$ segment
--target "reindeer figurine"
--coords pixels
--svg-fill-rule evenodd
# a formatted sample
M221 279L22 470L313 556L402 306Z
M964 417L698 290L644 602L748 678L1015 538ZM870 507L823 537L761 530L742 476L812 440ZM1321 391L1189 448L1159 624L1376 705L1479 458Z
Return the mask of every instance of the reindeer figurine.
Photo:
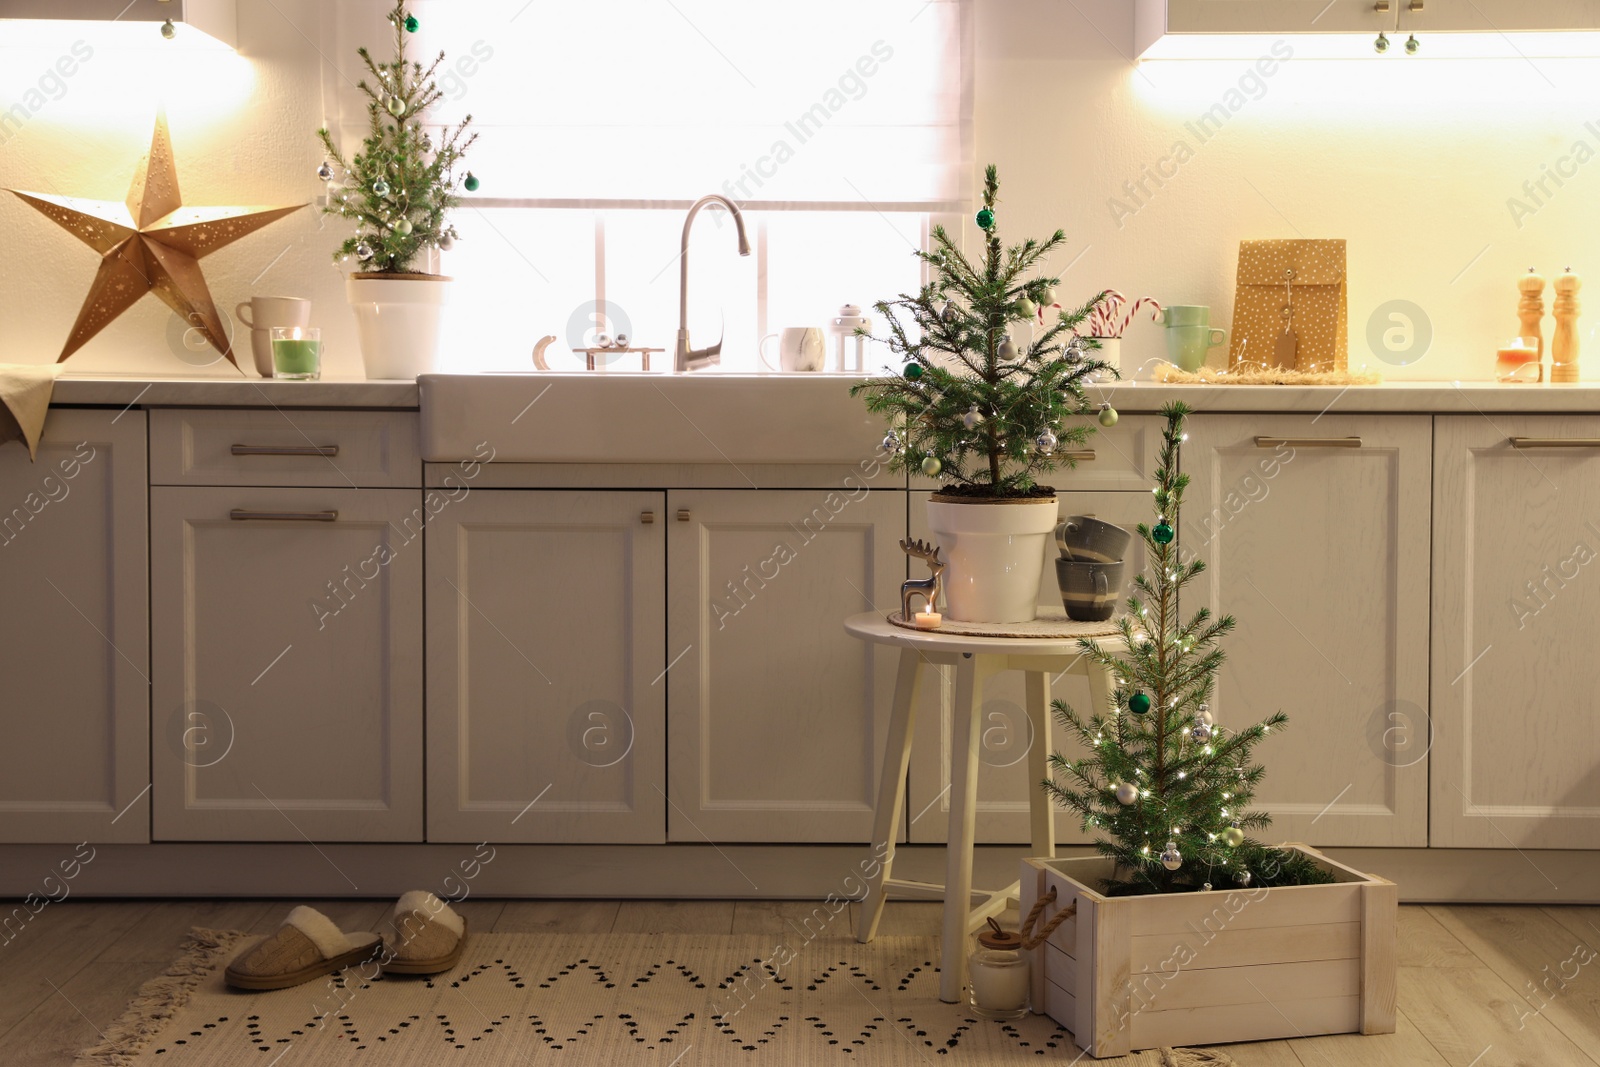
M937 612L937 601L942 591L942 576L947 566L946 562L939 559L939 547L926 544L920 540L909 542L902 540L898 544L908 556L924 560L931 570L929 577L922 579L908 579L902 585L902 618L908 622L913 620L910 604L913 596L921 595L925 601L927 612Z

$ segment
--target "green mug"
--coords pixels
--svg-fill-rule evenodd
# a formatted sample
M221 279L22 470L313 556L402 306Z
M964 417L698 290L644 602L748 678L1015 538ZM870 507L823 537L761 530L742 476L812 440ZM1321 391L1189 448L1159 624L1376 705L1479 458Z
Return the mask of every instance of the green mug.
M1168 305L1163 309L1159 321L1167 327L1183 326L1209 326L1209 307L1202 305Z
M1204 365L1210 348L1227 342L1227 331L1217 328L1212 328L1202 322L1195 324L1179 324L1169 323L1166 329L1166 343L1170 361L1186 372L1195 372ZM1202 319L1208 317L1208 308L1192 308L1186 307L1175 310L1203 312Z

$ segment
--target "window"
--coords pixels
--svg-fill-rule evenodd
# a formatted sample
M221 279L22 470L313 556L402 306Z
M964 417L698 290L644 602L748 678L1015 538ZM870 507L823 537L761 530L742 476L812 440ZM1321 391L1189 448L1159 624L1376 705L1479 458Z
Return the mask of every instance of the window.
M705 193L720 192L742 206L753 254L741 260L727 213L708 207L695 222L690 249L689 329L697 348L725 333L724 368L755 371L760 337L789 325L823 325L842 303L865 303L919 286L923 274L914 256L932 224L962 213L970 177L965 0L822 0L783 6L721 0L608 0L558 5L541 0L413 0L422 27L412 40L416 60L446 51L437 121L450 123L470 113L481 136L468 158L483 186L455 216L462 239L443 259L443 271L459 279L453 311L453 369L523 369L538 337L553 333L552 366L579 366L571 352L604 332L667 351L652 357L652 368L669 365L678 322L680 236L687 207ZM362 0L337 9L338 56L365 42L380 56L388 51L382 2ZM330 119L353 144L365 130L363 99L353 88L360 73L343 61L329 79ZM637 369L637 355L615 365Z

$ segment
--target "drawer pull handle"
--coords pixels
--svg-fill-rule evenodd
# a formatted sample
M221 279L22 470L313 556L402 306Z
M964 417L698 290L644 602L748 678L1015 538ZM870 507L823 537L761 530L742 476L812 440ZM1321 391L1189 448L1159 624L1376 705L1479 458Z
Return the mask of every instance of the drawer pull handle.
M235 456L310 456L333 457L338 455L339 449L337 445L278 446L233 444L230 453Z
M1075 450L1068 450L1057 453L1057 455L1074 462L1083 462L1094 461L1096 458L1096 451L1092 449L1079 449Z
M1600 438L1546 438L1512 437L1507 440L1511 447L1519 449L1528 448L1550 448L1554 447L1585 448L1593 448L1600 447Z
M1258 436L1254 438L1257 448L1273 448L1283 446L1294 448L1361 448L1363 443L1359 436L1341 437L1315 437L1303 438Z
M653 511L646 510L641 513L640 520L642 524L653 524L655 520L655 516Z
M338 518L338 510L291 512L282 512L252 511L238 508L231 510L229 516L232 521L298 521L335 522Z
M691 519L691 514L690 510L686 508L682 508L677 510L677 521L682 522L689 522Z

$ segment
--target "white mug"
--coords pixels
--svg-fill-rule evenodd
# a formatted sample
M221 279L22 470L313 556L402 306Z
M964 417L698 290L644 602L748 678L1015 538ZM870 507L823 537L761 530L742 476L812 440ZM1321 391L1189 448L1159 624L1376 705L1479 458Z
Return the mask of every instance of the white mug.
M257 296L236 306L236 318L251 330L252 352L257 372L266 379L273 376L273 363L269 330L274 327L308 327L311 313L311 300L294 297L265 297Z
M823 331L816 327L790 327L783 330L781 334L769 334L760 341L759 350L762 361L769 369L790 372L814 372L824 369L826 358L826 347ZM767 355L766 343L774 338L779 338L779 363L775 365Z

